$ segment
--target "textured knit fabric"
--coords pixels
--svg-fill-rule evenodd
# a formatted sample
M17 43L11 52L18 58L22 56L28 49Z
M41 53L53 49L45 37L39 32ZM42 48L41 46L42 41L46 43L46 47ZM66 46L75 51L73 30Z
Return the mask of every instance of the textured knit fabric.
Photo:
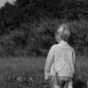
M51 76L55 76L57 72L58 77L59 76L64 76L73 77L75 71L74 67L75 63L75 54L74 50L68 43L64 41L60 41L60 43L58 44L53 45L50 50L47 57L45 68L45 72L47 72L48 73L49 71Z

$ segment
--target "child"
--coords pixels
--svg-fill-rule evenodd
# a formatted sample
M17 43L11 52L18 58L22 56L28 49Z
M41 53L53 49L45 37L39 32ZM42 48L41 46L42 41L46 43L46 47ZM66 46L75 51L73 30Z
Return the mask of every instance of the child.
M50 50L47 57L45 65L45 80L50 79L53 88L68 88L66 87L72 88L72 79L74 75L75 71L75 52L73 48L67 43L68 37L69 39L70 33L69 26L66 24L62 24L57 30L55 34L56 42L57 40L58 44L53 45Z

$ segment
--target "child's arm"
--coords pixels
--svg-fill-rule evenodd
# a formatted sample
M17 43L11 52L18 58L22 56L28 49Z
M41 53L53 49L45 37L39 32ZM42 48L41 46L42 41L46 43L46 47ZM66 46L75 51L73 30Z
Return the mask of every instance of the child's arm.
M73 50L73 54L72 52L73 58L73 60L74 70L76 70L76 60L75 62L76 56L74 48ZM74 75L75 77L75 74Z
M73 63L75 68L76 63L75 62L76 56L74 48L73 51Z
M52 46L48 54L46 61L44 71L45 69L45 80L47 80L49 78L50 74L51 65L52 65L54 57L55 47L56 46Z

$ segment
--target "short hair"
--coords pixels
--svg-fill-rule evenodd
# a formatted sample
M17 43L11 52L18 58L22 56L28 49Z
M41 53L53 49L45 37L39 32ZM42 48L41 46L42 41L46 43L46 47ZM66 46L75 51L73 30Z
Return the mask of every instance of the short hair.
M65 24L61 24L57 29L55 35L58 35L62 40L67 41L70 35L70 29L69 25L64 23Z

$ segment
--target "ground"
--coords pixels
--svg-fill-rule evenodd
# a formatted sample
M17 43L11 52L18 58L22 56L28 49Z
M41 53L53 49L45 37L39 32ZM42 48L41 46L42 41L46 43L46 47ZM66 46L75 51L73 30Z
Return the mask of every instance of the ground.
M12 57L8 58L0 58L0 88L49 88L49 83L44 80L44 71L45 57L23 57L17 58L19 57L15 58ZM77 88L83 88L83 85L85 88L87 78L88 76L88 58L83 56L81 57L77 57L76 62L76 74L74 80L74 86Z

